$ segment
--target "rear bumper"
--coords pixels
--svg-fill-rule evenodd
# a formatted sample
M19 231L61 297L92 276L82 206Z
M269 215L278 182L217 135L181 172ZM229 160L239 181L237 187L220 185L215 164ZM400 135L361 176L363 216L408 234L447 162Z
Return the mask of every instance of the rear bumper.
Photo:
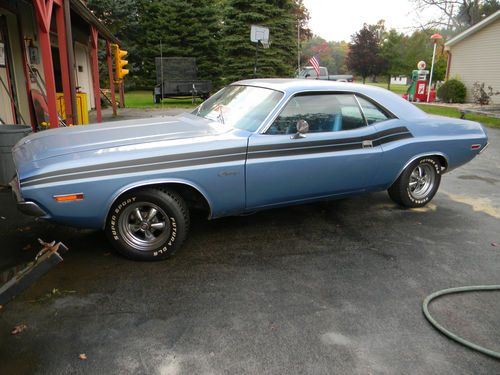
M22 196L20 192L19 182L17 176L8 184L12 187L11 188L17 202L17 206L18 210L25 214L32 216L37 217L47 216L47 213L35 203L30 201L25 201Z

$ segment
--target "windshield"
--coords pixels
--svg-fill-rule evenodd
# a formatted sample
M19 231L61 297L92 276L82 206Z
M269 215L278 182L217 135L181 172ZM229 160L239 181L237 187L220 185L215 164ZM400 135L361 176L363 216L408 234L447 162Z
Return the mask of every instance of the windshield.
M232 85L224 88L212 96L193 111L192 114L236 128L251 131L257 130L267 116L283 96L281 92L269 89L257 87L238 85Z

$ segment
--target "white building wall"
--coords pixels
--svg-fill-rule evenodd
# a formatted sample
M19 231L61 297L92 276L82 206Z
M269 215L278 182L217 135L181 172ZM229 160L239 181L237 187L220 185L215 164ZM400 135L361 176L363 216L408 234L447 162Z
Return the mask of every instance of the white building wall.
M467 86L467 101L472 102L472 87L475 82L485 83L485 86L492 86L495 91L500 91L500 18L494 22L450 47L451 59L449 73L449 78L458 78ZM500 104L500 95L492 96L492 104Z

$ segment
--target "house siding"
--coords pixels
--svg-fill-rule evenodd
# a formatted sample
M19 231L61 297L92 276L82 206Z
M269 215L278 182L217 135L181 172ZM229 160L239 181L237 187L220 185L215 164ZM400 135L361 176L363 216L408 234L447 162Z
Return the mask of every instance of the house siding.
M492 86L494 91L500 91L500 18L494 22L450 47L450 51L452 55L450 65L449 74L449 78L458 78L463 81L467 88L467 101L472 102L472 90L474 82L485 83L485 86ZM492 104L500 104L500 95L492 96Z

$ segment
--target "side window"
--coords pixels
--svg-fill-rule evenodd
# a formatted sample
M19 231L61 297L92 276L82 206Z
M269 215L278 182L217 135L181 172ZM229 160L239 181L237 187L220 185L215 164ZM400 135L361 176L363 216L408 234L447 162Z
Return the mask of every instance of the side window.
M357 98L363 110L366 119L368 124L371 124L387 120L389 117L385 114L375 105L369 101L361 97L357 96Z
M299 120L304 120L308 122L309 126L309 133L322 132L330 132L355 129L366 125L358 104L352 94L310 94L295 96L290 100L268 130L266 134L296 134L296 125Z

